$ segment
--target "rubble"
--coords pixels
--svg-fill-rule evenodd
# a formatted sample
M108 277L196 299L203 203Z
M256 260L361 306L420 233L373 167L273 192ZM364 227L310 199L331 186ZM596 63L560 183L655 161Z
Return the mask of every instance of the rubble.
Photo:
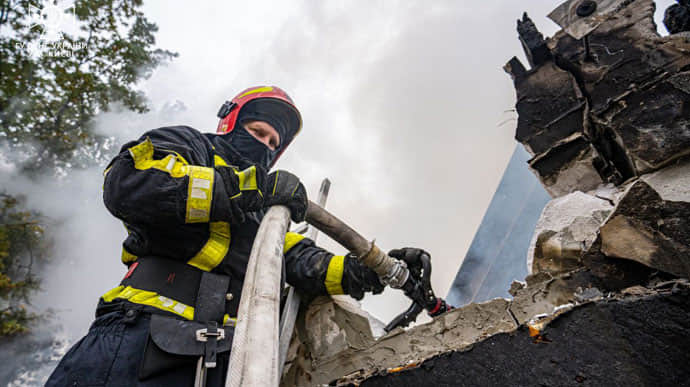
M483 303L471 303L407 330L397 329L376 339L366 317L329 299L318 299L301 311L291 349L291 360L280 383L285 386L338 385L386 386L453 385L687 385L690 378L690 318L690 95L690 34L682 32L661 38L655 30L653 0L568 0L550 15L564 29L546 40L525 14L518 23L519 36L531 66L529 70L515 57L503 68L511 75L516 89L518 120L515 137L532 157L527 163L552 198L544 208L532 235L527 261L528 274L524 282L514 281L509 290L512 299L497 298ZM675 26L681 26L688 1L684 0L665 14ZM481 246L495 255L504 254L496 244ZM478 268L484 262L467 261Z
M690 378L687 350L690 345L690 292L687 283L675 282L671 288L661 289L639 288L626 293L573 307L557 316L536 331L525 324L515 331L497 334L465 350L447 353L428 360L414 368L395 372L383 372L362 382L361 387L438 385L443 386L526 386L530 385L557 386L603 385L628 386L688 385Z
M506 67L514 80L517 96L518 125L515 136L535 157L528 163L554 198L577 190L588 191L603 183L611 182L618 185L631 178L657 170L690 153L690 110L685 107L690 96L688 67L690 63L690 41L680 36L659 37L653 20L654 4L652 0L621 1L598 1L602 15L584 18L577 16L577 6L581 2L570 1L560 7L555 19L567 28L546 41L553 59L526 71L519 71L521 64L513 58ZM603 17L614 10L615 15Z
M679 0L678 3L671 6L665 11L663 23L671 34L682 33L680 32L690 31L690 1L686 0Z
M651 330L658 319L668 314L677 320L667 322L666 329L685 327L681 330L659 333L664 335L673 334L688 340L687 336L690 332L690 320L680 317L680 313L690 313L690 283L686 280L663 281L656 277L643 283L632 281L612 288L606 280L594 275L585 268L558 276L541 273L528 277L527 284L515 287L513 300L495 299L484 303L472 304L443 314L430 323L405 330L399 328L379 339L367 343L354 340L341 347L343 337L332 335L318 336L333 323L348 333L351 328L351 315L338 310L338 306L324 298L318 299L306 314L323 313L317 324L302 325L297 336L310 338L305 342L300 342L301 353L308 354L283 374L281 385L288 386L339 385L407 385L397 379L391 384L367 384L379 380L376 375L393 375L420 372L425 366L447 356L454 357L457 364L469 364L478 350L485 357L494 356L495 363L488 363L505 371L515 361L525 361L519 356L511 361L513 346L526 342L562 343L564 347L555 350L554 356L566 357L573 343L585 344L589 338L566 338L576 334L563 325L562 319L567 318L581 330L592 327L590 336L594 335L593 341L605 339L604 332L626 323L625 329L642 332L647 324ZM626 317L609 325L607 308L621 303L629 313L640 307L638 303L663 310L663 315L652 312L636 315L637 320ZM511 373L525 379L540 377L540 371L523 371L532 367L517 367ZM601 351L611 356L621 355L617 351L625 350L610 344ZM482 385L482 378L474 373L465 385ZM593 308L597 311L585 320L577 316L580 310L589 310ZM497 338L503 336L515 344L503 343L500 348L492 347ZM323 341L310 352L309 348L314 339ZM341 351L323 350L324 346L332 344ZM674 296L671 309L665 306L670 295ZM610 340L624 340L631 335L615 336ZM586 346L573 353L585 353L592 348ZM684 352L676 355L676 360L689 358ZM441 375L434 374L434 381L439 382ZM601 370L598 379L607 376ZM650 302L659 296L664 300ZM307 326L315 332L305 332ZM468 368L455 366L459 370ZM646 337L647 333L638 336Z
M612 210L614 206L607 200L577 191L553 200L546 205L538 222L532 239L528 253L527 265L529 273L544 272L556 273L575 269L582 266L580 262L581 255L589 249L596 239L599 228Z
M637 180L629 186L610 216L600 230L602 244L601 251L607 256L633 260L656 269L686 278L690 278L690 181L690 162L686 162L644 179Z
M310 359L287 369L282 378L281 385L288 386L306 386L326 384L342 377L357 379L362 379L379 371L417 363L441 353L469 346L478 341L497 333L514 331L518 326L508 310L509 300L497 299L481 304L474 304L445 313L434 320L432 324L421 325L407 330L397 328L378 340L366 343L347 339L361 336L347 334L346 338L339 335L328 334L319 338L319 333L344 331L351 332L352 323L350 314L344 312L339 306L325 298L320 298L315 301L306 313L298 318L298 339L307 338L301 344L309 354ZM315 314L320 315L317 322L309 323L301 319ZM321 349L332 344L341 351L336 352ZM330 329L331 324L337 325L340 329ZM315 341L320 343L311 351Z

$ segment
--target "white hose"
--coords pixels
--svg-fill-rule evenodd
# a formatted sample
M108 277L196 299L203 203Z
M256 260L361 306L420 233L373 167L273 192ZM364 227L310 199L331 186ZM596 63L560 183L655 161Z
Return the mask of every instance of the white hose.
M286 206L273 206L267 212L262 221L255 238L245 276L239 308L237 324L235 328L226 386L239 387L269 386L276 387L279 383L279 312L280 282L284 241L288 227L290 213Z

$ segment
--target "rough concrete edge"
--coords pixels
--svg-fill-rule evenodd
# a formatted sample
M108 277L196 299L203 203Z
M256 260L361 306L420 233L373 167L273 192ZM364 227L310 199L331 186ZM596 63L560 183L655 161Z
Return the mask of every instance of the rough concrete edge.
M585 302L557 307L552 315L535 316L533 320L519 326L511 332L500 332L490 337L506 334L517 334L523 330L536 342L547 340L544 336L550 324L589 304L597 304L615 302L636 302L655 297L665 291L671 293L678 287L690 288L690 281L682 278L674 280L663 282L651 287L637 285L622 290L618 293L589 300ZM345 376L337 381L337 386L352 385L358 385L370 377L379 376L384 376L415 369L421 367L424 363L440 356L455 353L467 352L484 339L471 345L455 350L440 353L416 363L367 374L353 379L351 375Z
M346 350L328 359L320 360L314 368L322 370L321 375L314 373L313 384L325 384L340 380L361 380L374 374L392 369L409 368L439 354L456 350L466 349L498 333L514 332L519 326L509 309L511 302L503 298L497 298L483 303L473 304L447 312L428 323L406 330L400 328L392 331L378 340L369 348L361 350ZM331 376L337 374L338 369L344 370L335 379Z

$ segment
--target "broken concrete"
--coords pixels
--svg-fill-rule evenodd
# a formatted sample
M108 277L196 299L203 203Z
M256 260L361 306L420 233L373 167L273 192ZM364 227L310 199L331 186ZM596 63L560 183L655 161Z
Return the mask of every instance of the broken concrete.
M615 296L577 306L561 314L540 329L525 325L512 332L497 334L464 350L444 354L428 360L414 368L388 370L361 383L362 387L393 386L423 386L427 385L454 386L655 386L665 385L684 386L690 385L690 354L687 350L690 346L690 293L687 282L674 282L661 288L636 287Z
M592 190L599 184L609 182L620 185L630 178L657 170L690 153L690 72L690 40L677 35L662 38L658 34L653 20L654 4L652 0L600 0L596 1L567 1L550 16L567 29L546 40L552 59L527 71L514 57L506 67L514 80L517 96L518 123L516 137L534 157L529 164L551 195L557 197L577 190L584 191ZM594 12L586 16L579 15L579 9L585 3L593 3ZM528 47L528 55L533 55L535 49ZM538 31L530 31L530 36L537 36Z
M618 105L609 111L605 121L599 121L598 124L610 127L617 135L623 147L633 160L634 167L638 174L646 173L657 169L680 157L690 153L690 107L688 103L690 99L690 72L681 72L673 75L666 79L648 87L633 91L618 100Z
M575 137L557 145L529 161L530 167L540 179L547 192L553 197L559 197L578 190L592 190L604 183L596 166L596 161L602 159L596 149L581 135L576 135Z
M292 351L296 354L283 375L281 384L285 386L304 386L328 384L337 379L356 381L390 369L415 367L424 360L442 353L468 349L487 338L500 333L515 332L520 325L543 326L557 316L576 306L604 298L605 294L648 282L649 272L645 272L644 278L631 276L622 281L614 281L596 276L585 267L558 275L539 273L527 277L526 283L515 283L511 289L513 300L495 299L485 303L467 305L443 314L429 323L406 330L399 328L376 340L369 336L364 317L349 313L327 298L316 299L306 311L302 310L297 323L298 329Z
M683 277L690 277L690 185L688 181L690 173L690 162L684 162L634 182L630 185L601 229L601 252L607 256L633 260L650 267Z
M322 298L301 311L282 385L494 385L689 385L690 343L690 157L690 40L679 34L663 38L656 33L653 19L654 3L650 0L571 0L554 12L565 29L546 41L526 15L519 23L520 37L532 68L528 70L514 57L505 67L515 83L519 116L516 137L532 155L528 164L554 199L545 207L532 238L530 273L523 282L514 281L509 290L512 300L496 299L480 304L468 304L408 330L398 329L375 340L367 317L346 305Z
M331 324L337 324L340 329L347 331L351 329L351 315L344 313L338 313L339 307L324 301L318 301L318 307L309 309L307 318L312 321L306 325L298 320L299 337L308 337L303 342L303 358L284 373L281 385L288 386L308 386L326 384L343 376L362 377L390 368L414 364L441 353L469 346L478 341L497 333L513 331L518 326L508 310L509 301L502 299L496 299L482 304L471 304L466 307L450 311L436 318L433 323L417 326L408 330L398 328L376 341L363 342L349 341L338 335L332 335L328 333ZM312 347L314 342L313 338L318 332L325 333L331 338L330 342L340 348L345 342L347 348L336 353L321 346ZM314 316L320 310L321 317Z
M530 154L534 155L541 154L576 133L583 133L585 108L586 102L573 76L555 65L551 60L541 66L516 79L517 99L516 107L519 113L515 138L523 144Z
M521 43L526 54L529 63L531 67L539 66L551 58L551 54L549 50L542 34L538 30L532 20L524 12L522 20L518 20L517 24L517 28Z
M553 200L546 205L536 226L528 252L527 265L529 274L540 272L558 273L575 269L582 266L580 259L582 254L590 249L596 239L599 228L614 207L609 200L596 197L578 191Z

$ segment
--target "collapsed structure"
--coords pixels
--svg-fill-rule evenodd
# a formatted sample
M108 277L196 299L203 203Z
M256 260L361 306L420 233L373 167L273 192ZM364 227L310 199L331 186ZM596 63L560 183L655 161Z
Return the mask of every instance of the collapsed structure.
M690 32L690 9L684 0L666 10L666 22L672 35L660 37L653 19L655 6L652 0L569 0L548 15L564 29L546 40L526 15L518 22L518 31L529 62L529 70L515 57L505 67L516 85L518 121L515 137L533 157L527 163L553 199L545 207L533 233L527 260L529 274L524 282L514 282L510 290L513 300L497 299L478 304L469 304L409 330L397 329L376 340L377 327L365 313L342 299L317 299L301 310L281 384L286 385L444 385L522 385L635 384L687 384L690 379L690 319L690 164Z

